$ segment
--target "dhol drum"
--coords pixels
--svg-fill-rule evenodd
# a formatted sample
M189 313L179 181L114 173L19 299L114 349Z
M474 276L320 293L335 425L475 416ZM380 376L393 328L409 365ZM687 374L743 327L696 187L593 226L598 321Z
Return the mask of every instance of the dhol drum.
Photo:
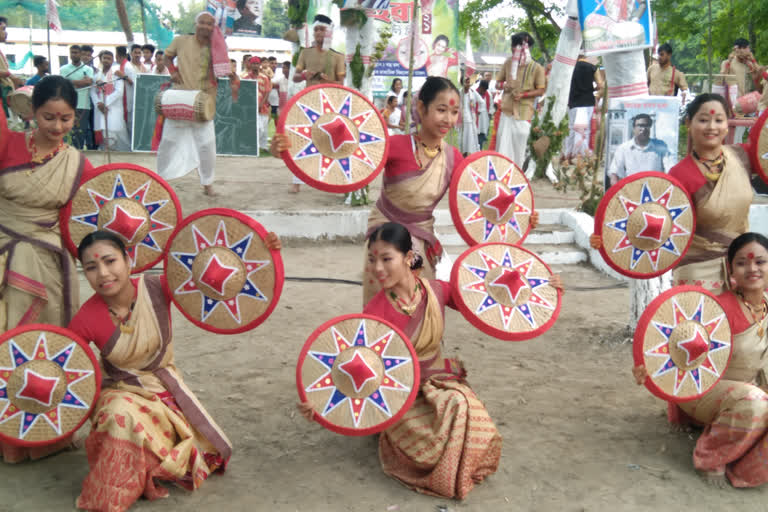
M743 96L739 97L734 105L734 112L738 115L747 115L752 114L758 111L758 104L761 97L761 93L754 91Z
M204 122L213 120L216 112L215 97L203 91L193 90L186 90L169 89L158 92L155 98L155 109L157 114L162 115L168 119Z
M762 179L768 185L768 110L764 111L750 131L749 136L749 154L752 164L752 168Z
M31 120L34 114L32 99L32 95L34 88L31 84L17 89L10 93L7 98L8 104L12 112L19 116L22 120L27 121Z

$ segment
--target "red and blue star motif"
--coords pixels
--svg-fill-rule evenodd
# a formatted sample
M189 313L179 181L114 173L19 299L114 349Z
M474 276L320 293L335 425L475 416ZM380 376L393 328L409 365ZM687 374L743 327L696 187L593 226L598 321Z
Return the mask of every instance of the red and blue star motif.
M87 190L95 209L82 215L73 216L71 220L87 225L95 230L99 229L98 219L101 209L114 199L124 198L136 201L146 209L150 221L149 231L145 237L135 245L127 245L126 249L132 266L135 266L137 252L140 247L158 253L162 253L162 248L155 239L154 234L174 227L159 221L155 216L169 201L167 199L148 203L146 197L152 183L152 179L147 181L130 194L126 190L121 175L117 173L111 195L105 196L89 188ZM117 205L112 218L103 227L114 232L127 240L131 240L140 227L144 224L143 219L137 219L131 216Z
M714 352L728 348L731 343L727 340L717 340L712 335L718 328L725 317L724 313L705 321L703 319L704 297L701 297L699 303L694 311L690 316L686 315L676 299L672 298L673 315L674 320L672 325L667 325L660 322L652 321L652 325L659 331L664 338L664 342L644 352L645 356L664 357L665 361L657 371L650 376L656 378L674 371L676 378L673 392L676 396L686 378L690 378L694 383L698 393L702 392L701 383L702 371L708 372L716 378L720 377L721 372L715 365L710 356ZM685 351L689 362L698 358L702 353L707 352L707 356L697 368L685 370L677 366L671 356L669 343L671 335L678 324L685 321L692 321L700 324L708 334L709 338L707 347L700 346L707 343L698 332L690 339L678 343L678 347Z
M531 211L528 207L514 200L528 187L527 182L510 187L510 181L514 174L516 167L510 164L503 176L499 180L491 158L486 158L487 164L487 174L485 178L470 168L471 177L475 185L475 191L459 191L460 195L473 203L477 207L464 221L465 225L476 222L485 222L483 242L487 242L494 230L497 228L502 241L507 239L507 229L511 228L520 238L523 234L516 215L530 215ZM481 191L486 183L496 181L503 184L511 190L509 194L500 186L496 185L496 195L481 205L480 200ZM494 209L500 218L506 214L511 207L514 213L506 223L495 224L486 219L482 211L483 206Z
M485 267L477 267L467 263L463 263L464 267L480 279L462 287L466 290L479 292L485 295L475 312L478 315L492 308L498 308L504 327L508 330L512 318L516 313L522 316L533 329L537 327L535 319L531 310L533 304L547 309L554 310L555 306L535 292L540 286L548 285L550 279L529 276L534 262L532 257L522 263L514 264L508 249L506 249L500 264L493 257L481 250L477 251L485 263ZM506 286L510 297L517 297L523 286L521 280L509 279L504 276L508 272L513 271L524 277L531 292L530 297L527 302L510 307L496 301L491 295L486 284L486 277L489 272L496 267L503 267L502 274L489 285L494 286Z
M382 392L382 388L408 392L412 390L398 381L388 372L406 363L412 363L411 357L387 357L383 355L386 351L389 344L395 335L394 331L389 331L378 339L369 343L365 327L365 321L361 320L354 339L351 343L334 327L331 332L336 346L336 351L332 353L309 351L311 357L326 367L327 371L305 389L307 393L320 390L330 389L334 390L320 413L323 417L344 403L349 402L350 414L357 428L366 404L370 403L388 416L392 417L392 412ZM380 356L384 367L384 372L377 388L367 397L357 399L347 396L337 388L331 371L338 356L345 350L354 350L357 347L367 347ZM340 366L341 371L348 375L358 392L375 374L360 355L356 353L349 361Z
M188 270L189 276L174 292L175 294L200 293L202 303L200 319L204 322L221 303L236 322L241 323L239 304L240 298L247 298L267 302L267 298L251 279L253 273L265 268L270 264L270 260L250 260L245 258L254 237L253 231L233 244L229 244L225 223L220 220L213 242L209 241L193 223L192 230L195 243L196 253L171 252L172 257ZM222 247L230 249L242 260L246 274L246 280L241 290L232 298L225 300L219 300L211 297L198 287L193 278L192 271L192 266L201 251L210 247ZM210 273L217 273L224 276L224 281L230 277L232 268L221 265L214 254L208 262L203 276ZM216 282L206 283L202 281L216 291L223 284Z
M324 91L317 91L321 98L321 111L317 112L312 108L298 101L298 105L308 120L309 124L286 125L286 129L295 133L308 141L292 158L296 161L307 158L318 157L318 168L317 179L323 180L336 164L348 181L353 182L350 159L353 158L374 169L376 165L367 153L365 146L377 142L383 142L382 138L363 130L362 127L371 117L375 117L375 112L371 109L352 114L352 94L347 94L339 107L335 108ZM337 158L321 154L312 139L312 131L316 128L322 130L329 139L334 151L338 151L343 145L351 143L358 144L353 153L349 157ZM353 123L359 133L359 140L355 140L354 136L342 118L346 118ZM335 118L320 125L316 123L324 114L336 114Z
M89 409L89 405L72 390L70 386L94 374L92 370L69 369L69 361L77 345L73 342L58 353L50 357L45 334L41 332L32 356L28 355L11 339L6 344L12 363L12 367L0 367L0 424L5 423L21 415L19 439L23 439L32 427L42 418L58 435L62 435L61 422L61 408ZM45 360L50 361L61 367L64 372L66 381L66 389L61 402L46 412L37 414L19 409L9 399L7 386L11 375L26 363L35 360ZM50 405L59 379L42 376L28 368L24 368L24 385L17 391L17 397L32 400L46 406Z
M624 234L613 249L614 253L632 248L630 269L634 269L643 256L647 256L653 269L657 270L659 257L661 249L676 256L680 256L680 252L673 241L672 236L687 235L691 233L678 223L677 219L690 207L687 205L672 207L669 203L674 188L671 184L659 197L653 197L647 182L642 187L640 202L633 201L621 195L618 197L627 215L605 225ZM658 216L644 213L645 226L638 236L643 238L655 240L663 244L658 249L644 250L633 246L627 234L628 217L641 205L646 203L656 203L662 206L667 210L672 221L672 227L668 237L664 241L659 238L663 225L663 219L660 226Z

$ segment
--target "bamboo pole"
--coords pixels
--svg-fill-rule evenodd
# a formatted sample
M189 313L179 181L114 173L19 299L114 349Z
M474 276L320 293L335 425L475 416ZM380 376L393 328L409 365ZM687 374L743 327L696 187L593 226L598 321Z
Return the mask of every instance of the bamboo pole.
M419 0L413 0L413 17L411 29L411 39L408 76L408 97L406 103L406 109L405 126L407 131L410 132L411 108L413 100L413 78L415 58L414 60L416 42L417 26L420 33L420 27L417 23L419 8Z
M126 40L127 44L131 44L134 42L134 38L127 12L124 0L115 0L116 9L121 25L126 36Z

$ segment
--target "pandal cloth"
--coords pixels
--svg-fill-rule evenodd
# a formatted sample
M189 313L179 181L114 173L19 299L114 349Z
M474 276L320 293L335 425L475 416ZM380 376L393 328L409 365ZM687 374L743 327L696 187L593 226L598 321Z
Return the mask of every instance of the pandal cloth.
M450 282L420 279L425 293L412 317L400 312L388 301L385 290L380 291L364 309L364 313L376 315L401 328L414 344L421 368L421 384L416 400L400 421L382 433L379 438L379 457L384 472L417 492L441 497L464 499L476 484L497 471L501 456L502 438L484 406L465 380L466 374L460 361L442 357L445 306L456 307L452 299Z
M143 275L133 280L136 290L135 308L125 326L113 324L107 306L98 294L90 298L73 319L70 328L84 338L95 343L100 350L104 374L103 390L92 415L92 429L86 441L86 449L90 470L84 481L77 503L78 508L108 512L125 511L142 495L151 500L168 495L167 489L156 485L155 479L172 482L188 490L196 490L211 473L224 470L232 452L231 443L184 382L174 363L169 297L164 292L161 277Z

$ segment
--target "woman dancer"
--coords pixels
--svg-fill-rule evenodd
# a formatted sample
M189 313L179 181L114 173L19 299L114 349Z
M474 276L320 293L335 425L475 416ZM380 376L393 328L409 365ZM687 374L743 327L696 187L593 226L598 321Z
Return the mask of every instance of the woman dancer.
M68 324L79 303L77 277L73 260L62 244L58 219L60 210L73 196L85 171L93 168L80 152L64 143L64 136L72 129L76 114L77 94L70 81L60 76L46 76L34 88L32 99L37 129L28 133L8 131L5 115L0 111L0 333L26 323L44 323L61 326ZM19 448L0 442L0 452L5 462L14 463L30 458L35 459L51 454L69 445L69 439L57 444L40 448Z
M753 196L750 162L744 145L723 145L728 130L727 105L723 96L705 93L697 96L687 107L686 120L692 143L692 153L672 168L668 174L680 181L693 200L696 219L696 227L692 242L686 254L673 272L674 284L697 285L718 293L727 287L725 257L729 244L738 236L749 230L748 216ZM599 248L601 241L595 234L589 239L594 248Z
M90 469L76 503L77 507L87 510L117 512L126 510L142 495L149 499L167 496L168 490L155 484L155 479L169 481L190 490L197 489L212 472L223 472L231 453L231 443L183 381L174 364L169 297L165 294L161 276L148 274L131 277L129 260L121 240L109 232L97 231L86 236L78 247L78 255L89 283L96 293L83 305L68 327L98 347L105 375L101 394L94 410L91 431L85 443ZM269 249L280 250L280 241L270 232L266 242Z
M705 427L697 442L693 455L694 466L708 482L719 487L727 486L728 480L734 487L754 487L768 482L768 468L765 464L768 454L768 381L765 376L768 365L768 293L768 237L750 232L739 236L731 243L727 253L727 262L731 283L731 291L724 291L717 297L724 308L733 333L733 351L729 365L720 381L701 398L680 404L679 408L686 414L678 420L678 425L690 420ZM633 372L638 384L642 384L647 376L645 366L634 367Z
M451 293L451 284L443 281L423 279L416 274L422 263L421 257L413 251L412 236L404 226L396 223L386 223L374 229L368 240L368 267L382 288L364 309L364 313L375 315L397 325L411 339L422 367L420 390L415 402L400 421L381 434L379 441L379 454L383 471L418 492L450 498L463 499L477 482L496 471L500 460L502 440L486 409L465 380L466 374L460 361L442 357L445 306L455 308ZM559 276L553 276L552 285L562 289Z

